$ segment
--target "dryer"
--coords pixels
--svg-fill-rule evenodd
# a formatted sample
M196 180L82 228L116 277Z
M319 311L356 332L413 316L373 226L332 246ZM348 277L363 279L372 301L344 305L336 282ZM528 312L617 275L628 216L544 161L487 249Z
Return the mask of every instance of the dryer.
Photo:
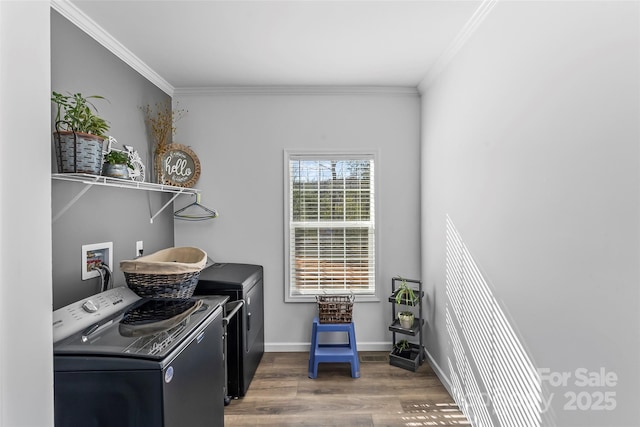
M195 295L221 295L228 296L230 302L243 300L244 304L239 314L232 318L227 328L227 355L228 393L230 397L236 398L243 397L246 393L253 378L264 352L264 300L263 267L259 265L236 263L213 263L201 271L198 284L195 291Z

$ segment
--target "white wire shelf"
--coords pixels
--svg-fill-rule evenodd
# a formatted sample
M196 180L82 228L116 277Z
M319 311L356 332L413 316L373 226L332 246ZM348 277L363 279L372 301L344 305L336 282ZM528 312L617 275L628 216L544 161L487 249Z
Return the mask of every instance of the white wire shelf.
M151 216L150 220L151 224L155 218L163 211L181 194L194 195L199 194L200 190L192 188L188 188L145 182L140 182L129 180L88 174L76 173L57 173L52 175L52 179L80 183L86 186L65 206L52 218L52 222L56 221L92 187L96 185L137 190L152 191L168 193L173 193L174 195L167 203L160 208L158 212Z

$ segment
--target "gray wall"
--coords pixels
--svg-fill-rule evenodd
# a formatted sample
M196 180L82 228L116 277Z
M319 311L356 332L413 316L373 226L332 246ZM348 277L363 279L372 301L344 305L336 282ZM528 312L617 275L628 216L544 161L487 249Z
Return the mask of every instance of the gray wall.
M171 206L150 224L150 217L169 200L169 196L161 193L102 187L93 187L52 225L53 251L53 300L55 309L95 293L99 290L98 278L81 281L81 245L113 241L115 285L124 284L124 278L118 267L120 259L132 259L135 255L135 241L143 240L146 254L173 245L173 220ZM52 10L51 15L51 88L59 93L79 92L85 95L102 95L110 101L94 100L100 114L111 123L109 134L118 140L120 149L122 143L133 146L140 153L147 168L150 179L151 151L141 106L154 105L158 102L171 102L170 97L155 86L70 22ZM82 184L55 181L52 185L52 207L54 216L83 188ZM54 155L52 150L52 172L56 171Z
M446 377L451 374L447 363L455 358L446 326L445 216L451 218L519 338L536 368L570 373L566 386L542 382L547 398L552 398L552 410L545 422L566 426L628 426L640 423L637 400L640 394L638 314L639 198L639 6L638 2L500 2L449 66L423 94L422 171L423 277L427 284L432 317L426 337L430 354ZM565 393L586 393L585 399L595 399L602 392L613 392L616 404L615 410L564 410L570 399ZM576 384L576 370L582 368L594 373L603 368L619 377L615 385L592 387ZM474 309L472 300L466 309Z
M174 98L188 113L177 125L176 142L191 146L202 163L202 175L196 186L202 190L202 203L219 211L221 217L209 222L175 222L175 240L177 245L193 245L203 248L215 261L263 264L265 275L265 337L268 350L308 350L311 320L316 311L315 303L284 303L284 202L283 149L345 150L366 148L378 150L377 178L378 282L382 296L389 295L391 276L399 274L419 278L419 152L420 104L417 94L375 92L358 94L322 92L314 94L301 89L289 94L278 93L277 89L270 93L255 93L180 95L177 90ZM384 301L356 303L354 311L359 349L389 348L391 306Z

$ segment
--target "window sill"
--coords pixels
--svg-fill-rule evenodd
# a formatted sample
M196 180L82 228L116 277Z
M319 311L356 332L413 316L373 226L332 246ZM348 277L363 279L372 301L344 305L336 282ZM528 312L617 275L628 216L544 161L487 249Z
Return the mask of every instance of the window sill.
M285 297L285 303L316 303L316 299L315 295L301 295L299 296L289 296ZM381 302L382 300L376 295L359 295L355 294L354 297L355 297L354 302L357 303L364 303ZM340 294L341 295L345 295L348 293Z

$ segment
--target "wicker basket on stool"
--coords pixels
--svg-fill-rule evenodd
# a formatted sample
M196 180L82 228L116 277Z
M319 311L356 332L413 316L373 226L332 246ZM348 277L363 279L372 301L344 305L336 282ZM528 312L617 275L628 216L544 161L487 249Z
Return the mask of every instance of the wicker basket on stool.
M197 285L200 273L206 264L207 254L202 249L191 247L178 247L161 250L155 253L132 260L121 261L120 267L124 274L128 287L138 295L145 298L165 298L182 299L191 298Z
M332 324L351 323L354 297L353 295L319 295L316 296L318 307L318 315L319 323L326 324Z

